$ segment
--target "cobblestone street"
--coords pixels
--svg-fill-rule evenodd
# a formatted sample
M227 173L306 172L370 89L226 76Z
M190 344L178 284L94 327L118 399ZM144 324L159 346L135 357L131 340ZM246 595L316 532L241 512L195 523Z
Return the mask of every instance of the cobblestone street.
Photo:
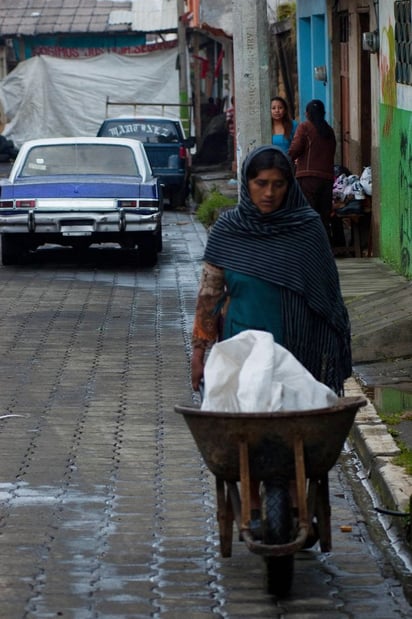
M411 617L411 609L384 555L369 538L367 525L356 506L340 463L330 473L333 552L322 555L316 548L297 554L292 596L278 601L263 591L263 559L248 552L235 533L232 558L221 559L215 512L215 481L204 465L182 417L174 412L174 405L193 403L189 379L191 326L205 240L204 230L187 212L166 211L164 221L164 248L156 268L141 268L133 256L116 251L95 249L80 259L64 250L43 250L30 265L0 269L1 415L8 416L0 422L0 619L147 619L266 618L315 619L386 619Z

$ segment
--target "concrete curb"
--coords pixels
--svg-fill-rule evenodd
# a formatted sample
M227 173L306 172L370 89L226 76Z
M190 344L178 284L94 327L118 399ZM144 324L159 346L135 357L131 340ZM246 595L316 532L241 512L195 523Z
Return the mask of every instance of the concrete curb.
M404 469L394 463L394 458L401 452L373 405L362 390L355 378L349 378L345 384L345 396L364 396L367 400L367 405L359 410L357 414L349 436L350 441L367 473L368 478L382 502L382 507L394 511L405 512L409 510L410 498L412 494L412 477L406 473Z

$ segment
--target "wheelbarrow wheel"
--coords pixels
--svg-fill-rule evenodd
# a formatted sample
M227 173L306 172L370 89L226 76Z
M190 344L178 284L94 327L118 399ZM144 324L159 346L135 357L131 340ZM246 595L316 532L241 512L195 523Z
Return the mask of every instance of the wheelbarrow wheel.
M290 542L292 537L293 521L289 491L287 486L273 482L264 482L263 486L264 488L262 499L263 525L263 543L270 545L281 545ZM292 584L294 572L294 554L279 556L269 556L265 557L266 569L266 589L268 593L280 597L284 597L289 594Z

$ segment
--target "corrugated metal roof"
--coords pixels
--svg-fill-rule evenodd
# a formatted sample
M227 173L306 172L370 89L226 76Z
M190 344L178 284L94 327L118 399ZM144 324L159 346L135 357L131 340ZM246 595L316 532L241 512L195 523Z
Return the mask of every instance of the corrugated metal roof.
M127 0L13 0L0 0L0 36L31 35L63 33L99 33L130 30L132 2Z
M233 35L233 0L202 0L200 4L200 23L202 27L218 32L219 31L229 36ZM275 20L277 6L282 3L282 0L267 0L268 19L270 23Z
M109 15L109 24L112 25L128 24L132 24L133 16L132 12L129 9L128 11L124 10L112 10Z
M135 0L133 3L133 30L148 32L156 32L176 30L178 25L177 6L177 0L150 0L150 3L146 0Z
M169 32L177 29L178 22L177 13L177 0L0 0L0 36L30 35L64 33L111 32L133 31L138 32ZM219 30L231 36L233 32L232 7L232 0L202 0L200 7L200 16L202 25ZM273 17L274 10L281 0L267 0L269 15Z

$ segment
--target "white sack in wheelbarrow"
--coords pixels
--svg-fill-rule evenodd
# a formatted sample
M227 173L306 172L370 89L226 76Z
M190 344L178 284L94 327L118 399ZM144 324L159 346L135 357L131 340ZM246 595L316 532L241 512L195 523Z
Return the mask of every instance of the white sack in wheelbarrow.
M272 334L256 330L246 330L235 336L214 345L205 365L204 378L204 396L201 406L202 410L226 412L266 412L288 410L304 410L335 406L339 398L330 388L316 380L290 352L274 341Z

